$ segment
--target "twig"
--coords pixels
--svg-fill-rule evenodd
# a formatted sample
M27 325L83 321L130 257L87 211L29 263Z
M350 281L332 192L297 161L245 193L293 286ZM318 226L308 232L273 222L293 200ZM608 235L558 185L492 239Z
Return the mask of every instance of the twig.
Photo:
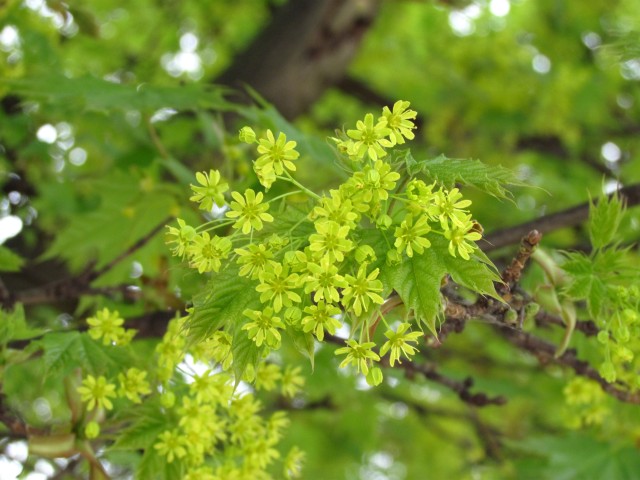
M398 368L403 369L407 378L412 379L419 374L432 381L438 383L455 392L461 400L466 403L480 407L490 405L501 405L507 402L503 396L491 397L484 393L471 393L471 389L474 383L472 377L467 377L465 380L461 381L450 378L438 372L435 366L431 364L417 364L414 362L404 362L398 364ZM325 334L325 338L332 343L339 345L344 345L344 340L335 336ZM381 365L390 367L387 359L385 356L381 361Z
M408 379L414 378L416 374L421 374L426 378L442 385L455 392L461 400L468 404L480 407L491 405L502 405L507 402L506 398L502 396L490 397L484 393L470 393L474 383L472 377L466 377L462 382L445 376L438 372L433 365L425 364L417 364L413 362L406 362L399 365L404 369Z
M496 285L498 293L502 296L510 295L512 289L519 280L523 270L527 262L542 238L542 235L536 230L532 230L521 241L520 247L516 255L509 266L503 271L501 275L503 282Z
M535 318L536 325L546 325L550 324L565 328L565 324L561 317L557 315L554 315L545 311L539 311ZM593 320L584 320L582 321L577 321L574 330L580 331L586 336L590 337L598 334L600 330Z
M91 282L109 271L119 263L149 242L152 238L170 222L173 218L172 216L168 216L159 223L147 234L141 238L125 251L99 270L92 272L88 277L89 282Z
M604 380L596 370L587 362L577 358L575 350L571 349L566 351L561 357L555 358L557 347L553 344L535 336L527 332L502 327L501 332L505 338L518 347L529 352L535 356L541 364L555 363L570 368L577 374L591 379L599 383L602 389L619 400L627 403L640 404L640 392L632 393L621 388L615 384L611 384Z
M27 426L23 420L17 417L14 413L10 411L5 402L5 395L0 393L0 422L6 426L9 432L3 432L2 436L9 436L12 438L26 438L28 434Z
M169 159L170 156L159 137L155 128L152 123L150 119L147 122L148 131L151 139L154 145L160 154L164 159Z
M0 308L10 309L15 302L12 295L3 282L0 276Z
M482 247L483 251L488 252L509 245L516 243L524 236L533 230L537 230L542 234L548 233L559 229L578 225L587 219L589 214L589 203L587 202L580 205L558 212L538 218L529 222L493 232L485 237L486 242ZM635 184L623 188L618 191L621 198L625 199L628 207L631 207L640 204L640 184Z
M91 288L90 284L95 280L106 273L123 260L141 248L167 224L174 217L167 217L150 231L147 235L141 238L125 251L99 270L94 270L95 262L90 263L81 273L76 276L49 284L42 287L18 292L9 292L8 296L0 295L0 299L6 308L11 308L15 303L32 304L38 304L76 298L84 294L111 295L116 291L121 291L125 298L135 299L134 291L129 286L123 285L111 287Z

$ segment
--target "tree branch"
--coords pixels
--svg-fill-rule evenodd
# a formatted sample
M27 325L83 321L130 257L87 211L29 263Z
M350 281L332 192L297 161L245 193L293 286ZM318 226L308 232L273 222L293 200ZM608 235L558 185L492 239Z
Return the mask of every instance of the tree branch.
M484 393L471 393L474 382L472 378L468 377L461 381L450 378L438 372L435 366L431 364L418 364L414 362L409 362L399 363L397 368L403 369L407 378L411 380L418 375L422 375L427 379L440 384L456 393L463 402L476 406L481 407L489 405L502 405L506 403L506 399L502 396L494 397L490 397ZM343 339L329 334L325 334L325 339L337 345L343 346L345 342ZM381 365L391 368L386 357L381 360Z
M486 241L482 247L482 251L489 252L505 246L519 242L521 238L533 230L537 230L543 234L564 228L578 225L588 219L589 211L589 202L584 203L562 211L547 215L525 223L493 232L484 237ZM618 192L621 198L625 200L628 208L640 204L640 184L633 184L620 189Z
M555 363L571 369L577 374L591 379L597 382L603 390L619 400L627 403L640 404L640 392L632 393L621 388L620 384L611 384L607 382L600 375L588 362L578 359L574 349L567 350L564 354L557 358L555 356L557 347L553 344L524 331L501 327L501 332L504 337L513 344L522 349L534 355L542 365Z
M121 292L126 299L136 299L138 293L128 285L121 285L110 287L91 288L90 284L98 278L109 271L125 259L148 243L173 217L168 217L164 219L143 237L138 240L126 250L100 269L94 270L95 263L89 263L85 269L78 275L37 288L14 292L0 289L0 304L7 309L11 309L15 303L22 303L26 305L46 303L78 298L82 295L112 295L116 292Z

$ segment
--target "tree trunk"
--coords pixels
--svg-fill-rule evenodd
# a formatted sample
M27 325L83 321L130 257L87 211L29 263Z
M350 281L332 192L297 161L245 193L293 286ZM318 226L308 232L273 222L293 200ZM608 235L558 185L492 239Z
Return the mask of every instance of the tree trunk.
M216 82L243 90L247 84L276 107L286 117L291 119L306 111L327 89L342 79L359 46L361 39L373 22L379 8L380 0L292 0L274 14L271 22L250 44L245 51L236 56L232 65L218 78Z

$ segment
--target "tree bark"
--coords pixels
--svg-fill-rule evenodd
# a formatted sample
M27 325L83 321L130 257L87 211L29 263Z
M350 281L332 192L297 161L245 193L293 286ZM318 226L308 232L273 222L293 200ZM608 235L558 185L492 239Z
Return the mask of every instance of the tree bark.
M350 63L357 51L363 36L372 24L380 6L380 0L292 0L274 14L271 22L248 46L245 51L236 56L232 65L215 81L242 90L249 86L270 102L287 118L291 119L305 112L325 91L343 78ZM248 95L242 94L246 101Z

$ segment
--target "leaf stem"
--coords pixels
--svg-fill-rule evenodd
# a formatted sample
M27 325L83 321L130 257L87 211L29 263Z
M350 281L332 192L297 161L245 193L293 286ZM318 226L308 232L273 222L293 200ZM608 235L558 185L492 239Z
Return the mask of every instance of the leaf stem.
M232 220L226 221L217 225L214 225L208 228L202 228L222 219L216 219L196 227L196 231L209 232L225 226L227 226L235 222L236 221ZM202 229L204 230L199 230Z
M286 176L277 176L278 179L286 181L295 185L306 194L312 198L316 200L320 200L322 198L314 192L305 187L297 181L290 175L288 171L285 170L284 172Z

